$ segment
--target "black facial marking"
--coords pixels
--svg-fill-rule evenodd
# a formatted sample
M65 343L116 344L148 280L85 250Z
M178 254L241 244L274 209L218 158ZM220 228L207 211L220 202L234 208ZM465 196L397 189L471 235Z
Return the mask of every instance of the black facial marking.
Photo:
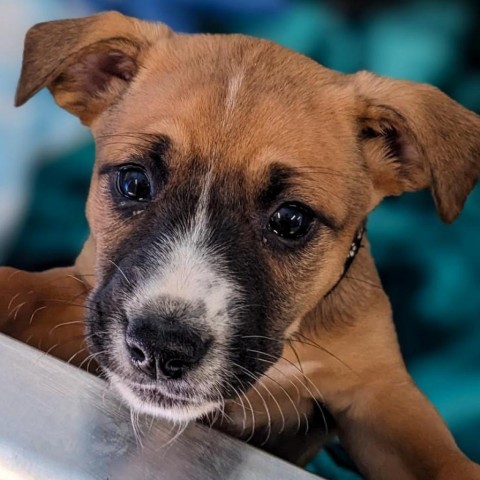
M166 135L158 135L155 141L151 143L148 149L145 153L145 157L149 158L156 168L161 170L165 170L161 173L166 173L166 161L170 155L173 148L172 140Z
M226 399L236 396L235 390L244 391L268 369L268 363L259 360L258 351L267 353L270 359L280 356L282 348L282 337L285 326L278 321L280 307L274 294L275 288L271 281L272 273L257 224L249 219L247 212L247 198L246 183L240 173L213 176L208 199L207 214L208 224L203 247L206 252L216 252L210 259L215 268L215 257L222 266L222 273L238 290L238 296L227 305L228 320L230 332L223 347L225 370L220 378L218 387ZM95 332L115 330L125 336L127 324L123 303L139 283L158 273L155 259L168 256L172 239L182 235L186 228L193 224L208 172L207 163L197 158L192 158L186 166L189 174L176 178L172 174L161 195L153 198L148 207L142 215L141 229L134 229L122 243L110 259L118 266L106 265L104 279L92 295L87 324L93 351L107 351L105 355L99 355L101 364L114 371L119 361L112 356L111 339L108 335L96 335ZM195 316L184 313L176 319L178 325L193 320ZM142 381L142 372L125 374L132 381ZM172 391L179 387L172 385ZM212 351L216 345L214 338Z
M253 377L259 376L268 368L269 364L258 360L258 354L254 351L262 351L274 356L281 353L281 336L283 332L283 326L278 324L279 306L274 294L275 288L272 282L272 273L255 222L245 221L245 202L239 202L238 198L246 195L237 177L234 195L228 194L234 183L231 178L220 179L212 191L209 207L209 225L211 233L209 240L211 248L220 248L223 253L222 257L232 281L239 286L242 294L237 304L229 305L234 319L232 335L235 340L229 351L229 359L235 376L229 382L237 389L244 390L253 383ZM227 387L225 393L234 398L235 392Z
M272 215L276 211L271 209L275 207L280 207L282 203L297 203L304 204L306 203L297 197L295 186L303 184L304 174L295 168L278 163L274 163L270 168L267 174L267 186L261 191L257 201L259 209L270 211ZM319 222L335 232L341 229L339 221L319 208L312 205L306 205L307 208L312 211Z
M113 170L122 165L129 164L140 164L151 169L153 173L156 172L164 178L168 175L168 163L173 149L171 140L168 136L160 135L155 135L153 140L149 138L150 134L131 134L139 142L138 147L142 152L129 155L125 158L119 157L117 161L102 166L99 171L99 175L109 174ZM127 133L125 137L131 137ZM145 142L145 146L141 145Z
M293 175L293 172L291 168L278 164L274 164L270 169L268 175L268 183L266 188L261 193L259 197L259 205L263 208L267 209L272 206L287 189L291 184L291 179Z

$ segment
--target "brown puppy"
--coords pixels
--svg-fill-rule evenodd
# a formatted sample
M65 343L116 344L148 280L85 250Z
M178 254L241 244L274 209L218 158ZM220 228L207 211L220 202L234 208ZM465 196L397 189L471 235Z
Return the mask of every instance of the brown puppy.
M87 342L97 362L133 408L179 421L214 419L217 411L226 415L216 426L300 464L306 462L323 443L332 416L340 437L367 478L480 478L480 469L463 456L436 411L416 388L405 369L397 343L389 302L381 287L362 229L366 216L386 196L430 187L442 220L454 221L480 174L480 119L432 87L365 74L341 75L270 42L239 36L176 35L164 25L142 22L113 12L92 17L36 25L27 34L22 72L17 94L18 106L46 86L59 104L89 125L97 143L97 160L86 210L92 235L75 269L77 278L93 286L85 308ZM7 270L4 306L15 309L4 328L26 340L35 324L44 343L52 332L48 309L38 318L18 304L25 280ZM59 324L77 320L71 304L53 318L67 339L69 326ZM44 303L53 290L34 277L27 282L39 285L35 301ZM87 287L70 277L78 293L85 295ZM72 344L65 358L84 347Z

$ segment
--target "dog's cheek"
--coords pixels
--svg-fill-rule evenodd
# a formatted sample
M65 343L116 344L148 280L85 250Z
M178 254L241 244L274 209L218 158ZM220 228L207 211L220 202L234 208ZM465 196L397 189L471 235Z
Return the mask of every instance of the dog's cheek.
M104 314L100 309L99 303L96 298L97 294L94 290L90 295L86 303L85 326L85 332L87 345L89 350L92 355L100 356L100 352L106 351L107 336L103 333L106 331L106 318Z
M331 290L341 277L354 232L354 226L352 228L340 233L334 233L324 230L308 244L308 246L300 251L281 254L274 252L269 255L269 262L275 284L272 302L276 306L278 314L273 326L283 337L287 338L300 328L302 319L317 306L323 297Z
M266 252L271 276L269 291L270 304L272 310L268 328L272 334L283 338L285 332L314 305L314 300L319 298L314 295L317 289L315 278L318 274L318 270L322 270L322 262L323 252L318 252L316 248L312 248L309 252L282 254Z
M119 280L116 275L109 271L107 276L108 280L104 283L100 284L92 291L87 300L86 317L86 322L85 320L87 344L92 354L96 356L97 363L104 367L110 368L114 360L115 341L118 336L117 331L123 331L125 327L122 322L121 305L119 294L121 285Z
M252 244L251 252L258 254L257 260L251 259L243 265L249 265L248 270L244 268L244 276L239 279L238 275L233 276L240 286L242 293L228 311L231 333L230 346L224 354L225 358L223 370L227 380L224 384L224 393L226 397L235 397L235 389L239 391L246 391L256 378L260 377L281 354L283 347L282 325L284 321L284 309L282 305L282 295L278 295L278 285L273 280L264 257L262 259L261 248L257 250ZM247 259L243 258L242 263Z

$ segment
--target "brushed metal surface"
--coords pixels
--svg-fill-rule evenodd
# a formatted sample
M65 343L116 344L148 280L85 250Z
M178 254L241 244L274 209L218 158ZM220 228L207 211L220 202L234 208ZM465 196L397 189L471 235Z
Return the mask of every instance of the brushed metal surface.
M192 423L176 440L170 423L140 417L137 438L132 427L130 412L107 387L104 381L0 334L0 480L191 480L245 480L249 479L304 480L319 478L232 438Z

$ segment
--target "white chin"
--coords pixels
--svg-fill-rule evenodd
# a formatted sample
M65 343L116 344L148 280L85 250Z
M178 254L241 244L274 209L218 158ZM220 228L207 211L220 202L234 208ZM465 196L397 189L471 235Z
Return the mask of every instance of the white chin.
M111 380L112 384L131 408L138 412L148 414L156 417L160 417L175 422L186 422L196 420L212 412L220 407L220 403L208 401L201 405L182 405L165 407L145 401L117 378L113 377Z

